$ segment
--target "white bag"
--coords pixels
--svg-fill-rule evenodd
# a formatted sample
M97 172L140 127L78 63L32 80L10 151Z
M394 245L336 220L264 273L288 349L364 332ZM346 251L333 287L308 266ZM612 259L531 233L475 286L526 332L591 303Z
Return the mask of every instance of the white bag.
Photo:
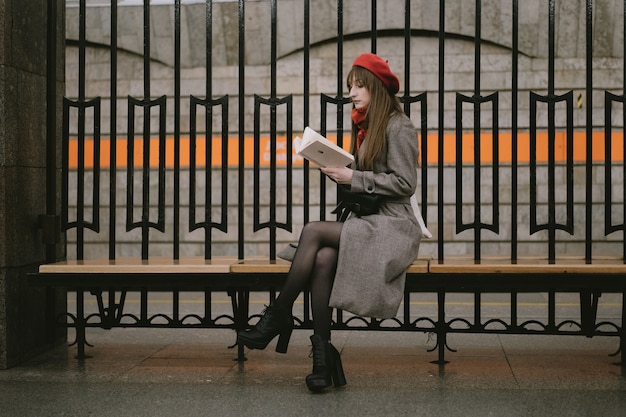
M426 238L432 238L432 234L427 228L424 221L420 211L416 194L413 194L410 199L411 205L413 209L415 217L417 218L419 224L422 231L423 236Z

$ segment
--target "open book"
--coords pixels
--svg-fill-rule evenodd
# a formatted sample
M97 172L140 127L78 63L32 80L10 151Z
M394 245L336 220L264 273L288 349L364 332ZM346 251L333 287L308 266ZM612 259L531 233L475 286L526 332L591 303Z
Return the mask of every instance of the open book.
M350 164L354 161L354 156L310 128L306 126L302 138L298 137L294 138L294 146L297 154L302 157L322 167L344 167Z

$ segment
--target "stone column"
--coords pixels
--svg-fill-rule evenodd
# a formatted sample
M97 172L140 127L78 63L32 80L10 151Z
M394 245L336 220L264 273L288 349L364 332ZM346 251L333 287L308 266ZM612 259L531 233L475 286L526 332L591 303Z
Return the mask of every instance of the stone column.
M57 311L64 311L65 297L64 292L32 287L28 284L27 273L36 271L40 263L58 258L59 248L54 245L45 245L40 220L42 215L58 214L58 170L52 169L52 187L47 185L47 137L51 138L51 161L58 160L62 109L60 99L64 90L64 9L63 0L7 0L0 0L0 369L11 367L64 340L66 333L55 328L53 319ZM50 89L55 97L52 106L47 103L47 72L57 75ZM48 41L56 43L51 50L56 63L48 69ZM52 19L56 30L48 31L48 10L53 10L56 16ZM52 192L51 204L46 204L47 195ZM48 119L48 108L53 112Z

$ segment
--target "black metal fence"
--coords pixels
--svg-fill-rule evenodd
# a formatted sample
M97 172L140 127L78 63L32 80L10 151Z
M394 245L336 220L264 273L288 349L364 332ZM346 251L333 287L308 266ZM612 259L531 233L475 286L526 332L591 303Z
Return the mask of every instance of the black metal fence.
M116 258L118 216L124 211L126 231L140 230L141 257L148 259L152 233L171 232L172 257L181 257L181 233L204 229L204 257L212 258L212 232L226 233L237 224L237 257L245 258L248 234L267 229L270 260L276 258L277 231L293 229L293 173L300 168L304 179L303 221L327 217L326 182L320 178L319 216L311 212L311 175L318 175L305 161L302 168L293 166L291 158L283 165L276 159L278 136L286 136L286 154L291 155L293 134L310 124L312 114L319 112L321 134L335 132L340 146L349 127L344 124L344 113L349 106L344 77L344 44L356 38L369 38L371 52L378 52L379 39L392 37L403 41L404 67L396 69L403 80L400 97L406 113L418 120L421 184L420 198L422 213L437 238L436 257L441 261L448 254L448 207L454 207L454 235L473 232L473 258L481 260L486 234L499 236L499 254L509 256L515 262L519 255L520 232L542 241L550 262L560 257L557 247L564 234L578 232L584 242L584 258L589 262L601 253L594 252L594 242L607 238L623 248L626 210L624 199L624 155L615 156L615 149L624 148L624 91L626 46L615 54L620 65L611 73L622 82L620 93L593 75L604 63L593 56L601 37L596 12L618 2L578 0L575 5L584 12L585 28L579 35L584 53L585 82L577 99L572 88L561 89L558 78L564 71L556 51L559 13L576 2L547 0L522 5L520 1L395 1L403 6L394 13L403 15L404 26L378 28L378 11L386 1L358 2L370 18L370 27L364 32L343 33L351 15L346 15L347 0L333 1L334 15L329 17L337 31L328 35L328 41L336 43L336 61L327 64L336 67L336 91L319 94L319 108L315 108L311 86L311 0L294 1L303 21L302 68L302 126L294 126L294 95L278 96L279 18L284 1L270 0L260 2L268 8L269 20L264 24L270 34L269 94L248 88L246 44L249 2L238 0L237 107L229 106L229 97L214 95L213 38L222 35L214 30L215 1L205 0L204 28L192 28L205 34L205 92L191 95L182 94L181 38L183 1L173 0L174 97L168 97L156 89L151 77L153 26L150 1L143 1L143 58L143 92L125 96L118 82L118 31L120 7L114 0L110 7L110 67L109 126L101 125L102 97L88 97L88 51L87 0L79 0L79 21L66 21L67 26L78 25L78 76L77 97L63 99L62 176L62 230L76 232L76 257L83 260L86 230L107 234L109 259ZM494 44L483 37L483 12L486 7L505 10L507 33L502 43L510 53L507 91L485 89L482 48ZM544 86L534 90L520 85L528 69L520 69L520 61L529 58L520 48L520 20L529 7L535 8L547 26ZM421 36L436 40L438 47L437 84L416 92L411 47ZM455 56L446 49L451 39L474 42L473 86L463 90L449 87L450 64ZM181 184L181 136L190 135L189 184ZM254 137L253 190L246 189L246 134ZM474 31L473 36L448 29L447 13L459 14ZM208 167L197 165L197 137L221 136L219 148L207 141L204 158ZM269 167L260 166L260 135L269 134L271 147ZM101 141L104 130L111 139L107 175L102 175ZM436 30L413 26L416 7L437 25ZM447 162L446 135L454 132L455 163ZM584 171L584 198L574 193L576 171ZM126 153L126 184L118 184L119 157ZM126 132L119 132L120 101L127 106ZM189 132L181 129L182 107L189 106ZM237 152L236 176L229 175L228 156ZM510 139L510 155L503 156L501 142L505 132ZM108 195L110 210L103 216L101 190ZM565 158L559 158L556 150L564 134ZM529 149L521 149L520 134L529 135ZM188 212L182 212L181 198L188 189ZM214 174L219 176L218 189L199 194L198 189L215 187ZM626 21L626 1L614 13ZM221 162L216 171L209 168L216 152ZM230 149L228 137L238 136L238 149ZM603 160L594 159L594 148L604 148ZM429 149L428 135L436 135L436 149ZM584 150L584 161L574 160L575 150ZM166 135L173 135L173 149L166 149ZM158 153L158 166L151 167L150 154ZM76 154L77 168L69 168L72 151ZM603 233L594 228L598 219L605 221ZM281 175L286 175L284 190L276 185ZM262 195L261 184L269 183L269 195ZM583 106L584 122L573 116ZM173 131L167 131L166 118L173 118ZM205 125L200 127L196 118L202 112ZM537 180L547 178L547 187L538 186ZM121 187L126 187L126 197L116 195ZM228 208L236 203L236 220ZM248 96L254 96L252 113L249 108ZM503 95L511 106L503 110ZM171 152L173 167L165 166ZM604 188L604 197L598 195L597 187ZM583 144L573 139L580 132ZM466 151L471 155L470 161L463 161ZM51 176L55 174L54 164L48 168ZM446 98L454 93L454 105ZM73 138L78 147L69 149ZM545 150L545 161L537 156ZM285 193L286 203L277 200ZM621 191L610 185L622 184ZM213 123L218 114L222 123ZM528 161L519 154L528 152Z

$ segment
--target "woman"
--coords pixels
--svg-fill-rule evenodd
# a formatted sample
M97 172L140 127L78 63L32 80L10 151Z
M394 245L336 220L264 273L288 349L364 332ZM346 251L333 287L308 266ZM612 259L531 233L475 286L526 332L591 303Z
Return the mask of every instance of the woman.
M399 91L399 81L386 62L375 54L366 53L357 57L347 78L349 95L353 103L352 120L352 151L355 156L353 167L321 167L322 172L338 184L350 185L352 191L378 194L385 197L378 213L359 217L352 214L345 222L327 221L311 222L305 225L285 284L275 302L267 308L256 326L238 334L238 341L251 349L264 349L273 338L279 336L276 352L285 353L293 327L292 306L302 290L310 289L314 329L312 337L313 371L306 378L307 387L313 391L323 390L331 385L341 386L346 384L339 353L330 342L332 308L340 308L362 316L382 319L395 317L404 292L405 270L416 258L422 234L409 200L416 188L418 153L416 131L409 118L405 115L395 94Z

